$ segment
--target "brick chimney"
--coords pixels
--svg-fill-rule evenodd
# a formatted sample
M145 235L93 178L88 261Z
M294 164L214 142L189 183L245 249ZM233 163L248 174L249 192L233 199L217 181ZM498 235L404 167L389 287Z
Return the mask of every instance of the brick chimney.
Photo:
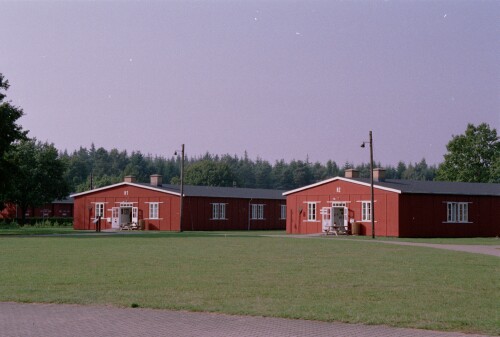
M374 181L378 182L382 182L385 181L385 174L386 170L381 168L374 168L373 177Z
M154 174L150 176L150 184L153 186L162 186L162 175L156 174Z
M136 177L133 175L128 175L130 176L125 176L124 178L124 182L131 183L135 183L136 181Z
M354 169L346 169L345 172L345 178L359 178L359 171Z

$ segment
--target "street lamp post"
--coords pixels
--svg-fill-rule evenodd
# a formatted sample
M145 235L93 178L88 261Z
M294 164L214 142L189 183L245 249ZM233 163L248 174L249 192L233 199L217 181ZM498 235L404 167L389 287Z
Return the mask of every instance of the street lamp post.
M371 202L370 207L371 215L371 219L372 239L376 238L375 237L375 226L374 221L375 223L374 214L375 214L374 209L374 190L373 159L373 144L372 131L369 131L369 135L370 155L370 180ZM363 148L365 147L365 143L367 143L368 142L363 142L361 146Z
M183 211L183 207L184 187L184 149L185 145L183 144L182 144L181 149L181 153L180 174L180 218L179 231L181 232L183 231L182 227ZM177 155L177 151L173 154Z

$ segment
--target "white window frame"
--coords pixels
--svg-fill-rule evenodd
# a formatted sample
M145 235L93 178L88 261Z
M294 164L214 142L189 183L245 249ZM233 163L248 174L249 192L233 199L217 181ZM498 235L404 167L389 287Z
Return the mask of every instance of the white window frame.
M251 204L251 219L254 220L264 220L264 208L265 204Z
M361 204L361 212L362 218L361 216L361 221L371 221L372 215L372 208L371 201L362 201Z
M447 206L446 208L447 212L446 223L470 223L469 221L468 214L469 202L446 202Z
M227 220L226 215L226 203L212 203L212 216L211 220Z
M150 202L149 205L149 219L159 219L159 202Z
M286 218L286 210L287 212L286 204L282 204L281 206L280 204L280 218L281 220L285 220Z
M103 202L98 202L100 203L95 203L95 216L96 220L99 216L102 218L104 217L104 207L105 203Z
M317 222L317 206L318 202L307 202L307 221L313 222Z

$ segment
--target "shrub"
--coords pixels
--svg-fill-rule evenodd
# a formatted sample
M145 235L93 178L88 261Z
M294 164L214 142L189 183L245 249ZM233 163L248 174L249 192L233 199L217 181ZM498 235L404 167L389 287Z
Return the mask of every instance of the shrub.
M25 222L25 226L32 226L40 228L41 227L65 227L72 226L73 224L73 218L59 218L55 217L51 218L34 217L32 218L27 218Z
M2 219L0 222L0 229L16 229L20 227L18 223L12 220L5 221L5 219Z

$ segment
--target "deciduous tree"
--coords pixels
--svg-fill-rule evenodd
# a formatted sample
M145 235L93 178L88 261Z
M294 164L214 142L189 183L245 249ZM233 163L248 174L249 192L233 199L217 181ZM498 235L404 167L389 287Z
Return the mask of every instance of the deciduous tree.
M65 167L63 162L59 157L58 152L53 144L37 142L35 138L31 140L24 140L13 146L5 155L7 161L11 164L13 169L11 177L12 183L6 191L4 196L6 201L16 204L21 209L22 215L21 224L24 224L25 216L26 212L29 207L37 207L54 200L66 197L69 193L68 186L64 178Z
M185 181L186 184L208 186L232 186L235 179L235 177L226 163L203 160L189 166L186 170Z
M453 136L447 146L448 153L444 155L444 162L438 167L437 178L440 180L451 181L474 182L499 182L498 162L500 157L500 144L496 129L492 129L487 123L483 123L477 126L469 123L464 134Z
M5 160L4 155L11 147L15 142L26 138L27 131L23 131L21 125L17 124L17 120L23 115L23 110L20 108L13 105L9 102L4 101L6 95L3 91L8 90L9 86L8 80L5 79L2 73L0 73L0 192L6 190L7 184L10 180L10 172L12 172L12 167L9 167L9 163Z

